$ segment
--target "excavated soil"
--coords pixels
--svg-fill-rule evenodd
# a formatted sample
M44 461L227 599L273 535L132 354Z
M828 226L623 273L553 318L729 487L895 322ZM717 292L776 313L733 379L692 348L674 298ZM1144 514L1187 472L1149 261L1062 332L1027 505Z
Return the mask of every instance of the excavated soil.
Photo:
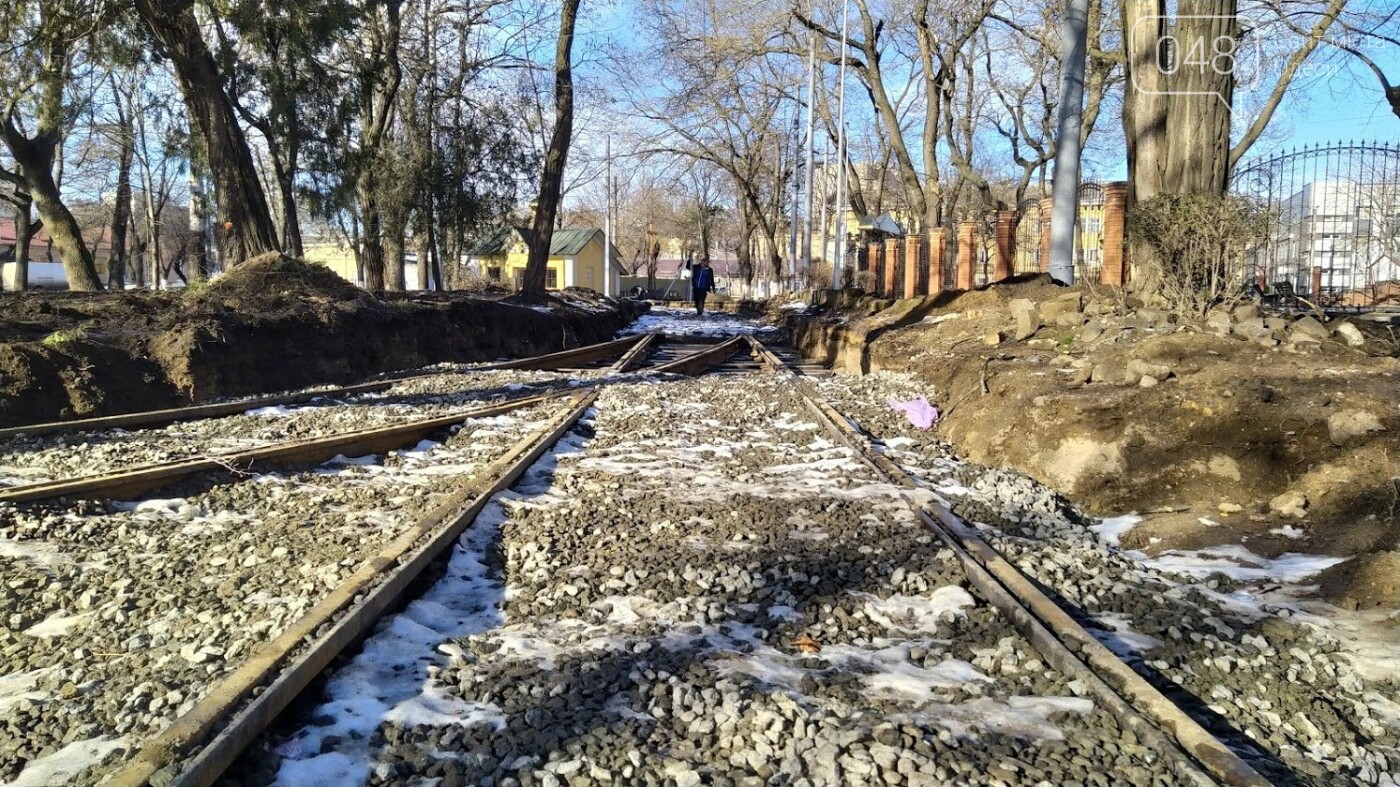
M1024 472L1099 515L1141 513L1145 520L1121 539L1124 546L1150 552L1239 542L1268 557L1288 552L1360 555L1393 550L1400 541L1400 410L1394 402L1400 367L1395 336L1387 326L1359 319L1319 321L1308 315L1259 313L1251 303L1203 322L1188 321L1088 287L1064 288L1039 275L967 292L893 302L847 294L795 321L795 343L803 354L857 375L883 370L912 372L928 383L942 415L937 431L971 461ZM1387 603L1364 582L1356 585L1355 604Z
M607 340L646 308L633 302L606 300L592 293L571 291L529 304L499 293L372 296L320 267L275 254L254 259L210 284L179 293L15 294L0 296L0 427L181 405L214 397L249 395L329 383L351 382L381 373L445 362L470 362L539 354Z

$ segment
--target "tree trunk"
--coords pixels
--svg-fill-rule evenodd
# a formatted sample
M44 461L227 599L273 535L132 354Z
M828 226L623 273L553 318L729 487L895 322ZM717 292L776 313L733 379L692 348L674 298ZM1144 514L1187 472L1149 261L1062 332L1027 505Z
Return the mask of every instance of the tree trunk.
M25 292L28 288L29 258L34 234L42 223L36 224L31 221L31 209L32 201L26 192L16 192L17 202L15 215L16 241L15 250L16 290Z
M119 165L111 230L111 250L108 263L108 289L124 291L128 264L128 229L131 213L132 193L131 176L135 150L134 131L129 117L120 117L121 126L120 137Z
M360 205L360 237L361 261L365 288L371 292L382 292L385 288L385 264L381 230L382 218L377 196L378 180L367 168L359 177L357 189Z
M222 83L218 68L204 40L193 12L193 1L162 2L158 0L136 0L136 7L163 53L171 60L189 113L206 145L208 165L214 180L223 256L228 265L236 265L254 256L278 249L275 227L246 139Z
M572 137L573 117L573 91L571 57L575 23L581 0L563 0L555 64L555 97L556 111L555 124L544 164L524 280L523 292L528 295L543 296L545 292L546 273L555 220L561 196L563 178Z
M385 289L389 291L402 292L406 290L406 268L405 241L407 222L407 215L398 204L383 210L383 243L385 266Z
M304 258L304 251L301 226L299 220L295 189L296 168L294 164L284 164L279 156L274 153L269 156L273 164L274 174L278 187L283 223L282 229L281 248L284 253L297 258Z
M205 231L207 212L207 206L201 177L193 166L189 174L189 219L188 223L189 239L187 247L188 268L191 280L198 282L206 280L211 270L205 238Z

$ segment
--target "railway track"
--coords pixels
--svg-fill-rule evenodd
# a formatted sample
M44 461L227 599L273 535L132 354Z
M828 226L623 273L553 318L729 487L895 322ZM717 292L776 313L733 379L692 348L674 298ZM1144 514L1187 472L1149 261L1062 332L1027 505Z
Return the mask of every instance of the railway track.
M182 698L178 717L127 749L119 768L85 772L81 778L112 785L248 783L240 775L266 771L266 746L298 749L297 733L265 740L267 727L342 653L364 639L385 615L404 606L417 577L461 542L482 549L502 537L510 574L526 583L512 594L506 621L541 616L541 630L512 630L504 641L459 625L442 644L397 666L452 695L430 726L464 731L418 741L412 722L354 734L352 747L379 746L384 756L363 774L373 784L442 777L451 768L403 752L456 746L466 753L502 751L501 735L515 736L520 697L505 697L503 685L524 683L526 697L563 697L587 711L588 727L612 718L631 745L611 764L600 754L583 764L546 747L511 752L516 783L573 783L574 774L593 773L585 783L760 783L782 767L803 767L807 783L961 784L967 774L933 756L965 757L992 784L1047 783L1087 773L1084 783L1123 783L1148 773L1159 784L1267 785L1270 781L1135 673L858 429L811 383L825 372L747 337L706 344L665 341L649 336L588 364L603 364L611 383L506 402L366 435L338 435L201 465L144 469L155 478L105 477L0 493L12 502L144 494L154 481L187 485L200 473L391 451L479 419L486 428L459 432L463 444L496 431L495 417L524 413L483 458L413 511L411 521L357 556L316 604L226 669L195 698ZM1036 703L1013 694L979 705L988 716L959 722L987 737L1040 740L1065 723L1084 734L1086 752L1102 744L1113 756L1095 765L1057 754L1033 766L1035 744L987 746L996 756L974 754L930 717L907 712L909 682L933 679L937 713L951 713L1033 675L1015 667L1036 655L1047 682L1093 699L1092 714L1078 701ZM647 587L646 563L608 556L623 531L647 543L687 521L704 545L680 537L677 547L714 558L652 569L666 581ZM567 680L544 679L499 654L516 650L585 685L601 670L609 676L597 707ZM733 713L753 753L732 752L725 766L709 760L719 721ZM472 754L453 778L496 783L508 762ZM644 363L637 376L686 374L696 382L641 386L641 404L627 406L627 372ZM628 424L645 415L683 420L646 449ZM770 604L765 612L721 599L691 609L730 580ZM743 556L776 540L806 556L773 558L789 572L757 572L764 563ZM748 500L752 522L720 522L712 511L731 495ZM492 585L490 566L458 548L451 561L467 560L473 588ZM808 729L830 731L836 750L793 749ZM963 630L996 646L992 655L944 641ZM347 742L340 736L312 732L320 756ZM550 512L563 508L594 524L576 531ZM749 400L721 401L739 384L758 386ZM486 706L506 714L477 724L461 722ZM684 653L675 665L638 656L655 651ZM858 617L861 635L843 643L837 630ZM879 558L879 535L909 551ZM863 581L827 589L825 581L864 571ZM578 748L591 753L597 737L574 730ZM724 422L747 408L760 411L738 428ZM699 490L675 505L663 498L688 485ZM895 590L888 598L866 586L876 576ZM635 729L684 721L669 735ZM839 560L822 554L839 542L851 551ZM534 705L535 721L555 713L555 704ZM747 716L726 704L734 691L749 710ZM952 591L961 583L974 590L981 603ZM667 687L667 703L647 693L652 685ZM775 517L780 531L766 532L755 523ZM686 613L641 611L670 604ZM554 480L538 476L545 455ZM682 628L680 641L655 626ZM637 484L640 497L627 498L624 484ZM572 647L594 659L579 665ZM735 674L755 679L734 689ZM488 510L497 523L475 523ZM879 724L879 713L905 722ZM870 527L872 541L851 530Z

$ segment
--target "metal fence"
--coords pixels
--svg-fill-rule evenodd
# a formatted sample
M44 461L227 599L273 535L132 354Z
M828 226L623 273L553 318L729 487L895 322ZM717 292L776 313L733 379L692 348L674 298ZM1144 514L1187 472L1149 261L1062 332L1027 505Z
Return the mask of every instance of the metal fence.
M1239 167L1232 181L1232 192L1257 199L1267 207L1272 225L1267 240L1247 254L1247 275L1266 291L1286 294L1290 290L1324 308L1353 311L1400 307L1400 143L1345 143L1302 147Z

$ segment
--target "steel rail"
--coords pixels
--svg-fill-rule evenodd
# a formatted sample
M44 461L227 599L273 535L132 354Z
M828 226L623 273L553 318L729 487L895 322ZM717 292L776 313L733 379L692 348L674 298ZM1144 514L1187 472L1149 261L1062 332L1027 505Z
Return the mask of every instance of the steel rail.
M638 342L608 369L608 374L617 374L625 372L644 359L651 346L657 338L658 334L654 333L643 334L642 340Z
M264 730L342 651L361 639L404 594L421 573L452 546L496 494L510 487L594 405L598 394L594 389L569 395L565 407L537 431L515 443L508 452L472 476L470 480L359 569L326 598L217 685L192 708L145 745L125 766L102 782L110 787L145 787L158 777L162 787L209 787ZM301 652L304 643L329 624L330 628Z
M450 373L444 371L414 372L394 374L380 380L321 390L257 397L237 401L188 406L73 420L68 420L4 428L0 428L0 441L22 436L33 436L119 428L161 426L177 422L207 419L235 415L257 408L303 404L319 399L347 397L385 391L402 382ZM534 357L469 366L460 373L502 370L544 370L563 367L571 363L590 363L620 352L626 347L634 347L645 340L642 335Z
M926 507L909 500L919 517L961 560L974 587L1003 612L1049 662L1064 673L1083 679L1121 724L1150 743L1197 784L1236 787L1269 787L1270 782L1094 637L1031 580L939 500ZM843 415L809 384L757 340L749 337L752 348L769 371L790 375L816 419L873 470L893 483L912 489L927 488L881 452Z
M744 337L736 337L719 344L695 352L678 359L639 370L638 374L659 374L670 373L692 375L701 373L713 366L724 363L744 346Z
M139 466L113 472L63 480L0 489L0 502L31 502L61 497L127 499L162 487L199 473L223 470L245 471L259 464L320 462L348 452L359 455L381 453L408 445L470 419L492 416L551 401L567 394L554 393L520 398L431 418L308 439L278 443L251 449Z

